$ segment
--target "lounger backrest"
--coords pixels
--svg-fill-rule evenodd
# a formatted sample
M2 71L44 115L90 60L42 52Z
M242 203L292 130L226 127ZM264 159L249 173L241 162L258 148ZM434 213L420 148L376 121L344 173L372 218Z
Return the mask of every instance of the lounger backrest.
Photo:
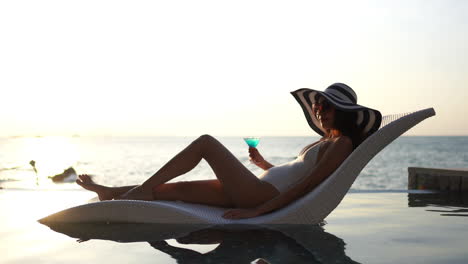
M384 116L380 129L368 138L357 148L353 152L334 173L310 193L292 203L282 210L273 213L278 220L277 223L281 223L288 222L288 218L293 217L299 218L295 222L309 223L314 222L318 223L322 220L337 207L361 171L373 157L394 140L411 128L428 117L435 116L434 108L430 108L411 113Z

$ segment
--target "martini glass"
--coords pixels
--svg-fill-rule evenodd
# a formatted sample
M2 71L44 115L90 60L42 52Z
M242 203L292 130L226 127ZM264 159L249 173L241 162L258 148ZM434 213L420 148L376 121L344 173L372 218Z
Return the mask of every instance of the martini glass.
M243 138L245 142L246 142L249 147L256 148L259 143L260 139L259 137L245 137ZM250 159L250 163L247 164L249 164L253 163L252 159L251 161Z
M259 143L260 138L258 137L244 137L244 141L246 142L249 147L251 147L256 148L256 147Z

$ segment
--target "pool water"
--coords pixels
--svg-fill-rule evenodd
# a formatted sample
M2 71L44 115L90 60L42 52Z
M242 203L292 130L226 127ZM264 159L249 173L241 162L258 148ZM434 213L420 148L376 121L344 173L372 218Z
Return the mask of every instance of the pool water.
M134 262L143 263L313 263L468 263L468 243L468 195L462 193L382 192L356 192L348 193L338 208L329 215L321 225L235 226L217 226L126 224L95 223L91 224L58 224L48 227L38 223L37 219L57 211L86 202L93 196L85 191L28 191L0 190L0 209L3 213L0 245L6 254L2 258L2 263L49 263L52 259L56 262L77 263L102 261L120 263Z

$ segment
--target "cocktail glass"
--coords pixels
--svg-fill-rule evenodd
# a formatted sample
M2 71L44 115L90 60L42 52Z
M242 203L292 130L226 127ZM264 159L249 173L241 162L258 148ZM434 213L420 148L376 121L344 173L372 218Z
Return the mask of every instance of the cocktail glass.
M256 148L259 143L260 138L258 137L245 137L243 138L245 142L246 142L249 147L251 147ZM253 163L252 159L251 161L250 159L250 163L249 163L246 165Z
M251 147L256 148L259 143L260 138L258 137L244 137L244 141L246 142L249 147Z

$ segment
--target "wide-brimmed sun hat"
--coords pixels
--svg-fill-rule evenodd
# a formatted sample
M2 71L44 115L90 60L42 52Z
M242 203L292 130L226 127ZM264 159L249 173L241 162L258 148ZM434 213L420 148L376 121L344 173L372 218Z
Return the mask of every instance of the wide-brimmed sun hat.
M334 83L328 87L325 91L320 91L307 88L302 88L292 92L291 93L299 103L305 115L309 125L312 129L322 136L325 135L326 131L321 125L319 120L317 119L312 110L312 106L317 99L318 101L318 95L322 96L337 109L347 112L356 112L357 114L356 123L366 137L379 129L382 118L381 114L379 111L363 106L357 104L357 96L353 89L347 85L342 83Z

